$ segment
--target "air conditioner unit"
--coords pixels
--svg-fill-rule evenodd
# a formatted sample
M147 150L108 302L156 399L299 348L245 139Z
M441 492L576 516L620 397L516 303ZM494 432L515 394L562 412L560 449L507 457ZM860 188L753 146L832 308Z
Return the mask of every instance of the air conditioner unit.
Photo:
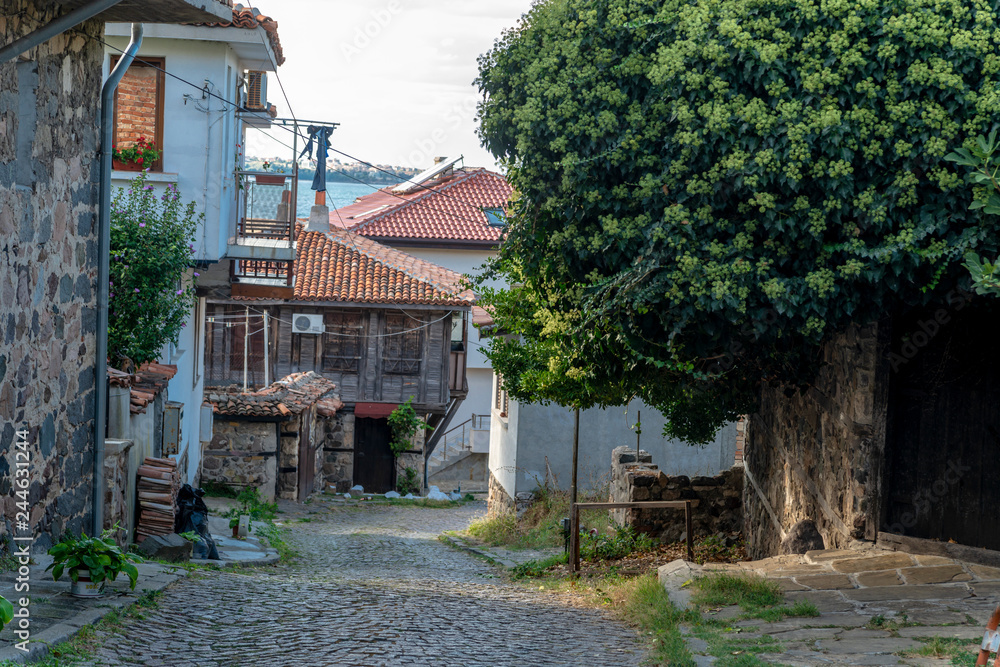
M322 334L325 330L322 314L293 314L292 319L292 332L299 334Z
M246 107L250 109L266 110L268 108L267 97L267 83L266 72L258 71L247 71L247 98Z

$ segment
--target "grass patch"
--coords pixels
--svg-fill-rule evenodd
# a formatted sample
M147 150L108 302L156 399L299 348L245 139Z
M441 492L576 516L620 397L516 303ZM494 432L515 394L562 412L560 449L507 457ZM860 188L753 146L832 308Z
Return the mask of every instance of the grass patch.
M881 614L873 616L864 626L866 629L879 630L894 632L901 628L915 626L919 624L908 621L908 616L904 613L896 617L887 617Z
M741 574L732 574L724 572L715 572L699 578L694 583L695 591L692 597L695 603L704 607L716 607L737 604L745 611L754 612L779 605L783 599L782 591L777 584L759 575Z
M473 521L467 530L468 534L493 546L504 546L510 548L530 549L562 546L565 540L559 520L569 516L570 493L552 489L542 488L535 491L535 498L519 519L512 513L480 518ZM609 512L605 510L592 510L581 513L581 527L598 530L599 536L612 532ZM607 500L607 493L605 489L578 496L578 502Z
M271 547L276 550L282 562L288 562L293 560L299 556L298 552L283 538L288 529L284 527L275 525L269 522L254 527L259 537L263 537Z
M514 579L536 578L544 576L550 569L559 564L567 563L567 554L557 554L544 559L527 561L510 568L510 576Z
M916 656L940 658L950 658L950 665L971 667L975 665L978 654L978 641L974 640L935 636L931 637L915 637L914 639L924 644L918 650L906 652L905 656Z

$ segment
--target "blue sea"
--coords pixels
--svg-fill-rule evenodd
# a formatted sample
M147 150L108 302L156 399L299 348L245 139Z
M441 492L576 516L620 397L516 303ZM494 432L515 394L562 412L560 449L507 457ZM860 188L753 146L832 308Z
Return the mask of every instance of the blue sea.
M370 185L358 183L327 183L327 205L331 211L338 208L351 204L359 197L373 192L386 185ZM300 180L298 185L297 206L297 218L308 217L315 200L315 192L311 190L312 180Z

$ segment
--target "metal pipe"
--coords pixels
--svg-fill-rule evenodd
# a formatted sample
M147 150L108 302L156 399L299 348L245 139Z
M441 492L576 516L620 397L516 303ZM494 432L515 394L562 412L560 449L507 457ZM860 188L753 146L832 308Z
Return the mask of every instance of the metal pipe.
M0 48L0 63L4 63L33 48L95 16L121 2L121 0L95 0L89 3L53 20L40 28L16 40L10 44Z
M107 396L104 388L107 384L108 324L110 257L110 213L112 160L113 110L114 94L120 81L140 48L143 34L142 24L133 22L130 43L103 85L101 96L100 142L100 196L98 216L98 310L97 315L95 385L95 436L93 482L93 535L100 535L103 530L105 423L107 419Z

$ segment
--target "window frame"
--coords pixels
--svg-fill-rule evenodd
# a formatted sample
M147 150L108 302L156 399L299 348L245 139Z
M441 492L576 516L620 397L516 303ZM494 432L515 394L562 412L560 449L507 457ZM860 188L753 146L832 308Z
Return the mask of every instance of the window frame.
M360 373L361 361L364 355L366 334L366 323L367 319L361 311L328 311L324 312L324 329L320 362L320 367L323 372ZM328 352L328 348L335 342L339 343L351 339L355 344L356 356L333 355ZM351 317L355 318L355 324L351 325L342 322L338 324L331 319ZM343 335L345 329L353 329L356 333L352 336ZM332 362L338 360L344 362L350 359L354 364L343 363L337 364ZM339 329L336 333L341 335L334 335L330 333L331 329Z
M419 321L403 313L387 313L384 317L384 333L382 349L382 374L417 376L422 372L424 358L424 329ZM415 351L416 356L403 356L408 352ZM399 325L392 322L398 319ZM396 351L399 355L392 355ZM393 330L398 327L398 331Z
M160 152L160 156L149 169L153 172L163 172L163 158L166 152L163 144L164 128L165 74L165 57L157 57L143 56L133 61L129 68L151 68L156 70L155 130L153 140L157 148ZM113 116L114 130L112 140L113 145L119 144L118 129L119 125L118 118L118 97L120 88L116 88L113 105ZM117 63L121 56L112 56L109 64L112 70ZM127 70L125 76L129 75Z

